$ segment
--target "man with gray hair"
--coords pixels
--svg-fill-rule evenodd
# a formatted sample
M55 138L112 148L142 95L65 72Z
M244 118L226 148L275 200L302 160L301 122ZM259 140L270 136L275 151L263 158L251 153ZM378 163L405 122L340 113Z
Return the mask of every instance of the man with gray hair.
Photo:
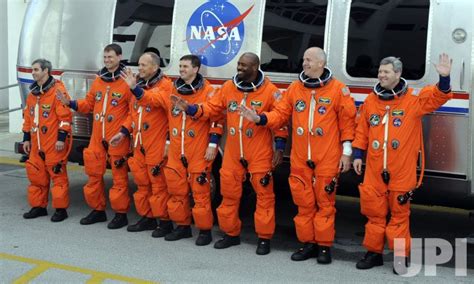
M68 217L67 210L69 203L69 188L66 166L71 143L70 133L72 116L71 111L55 98L58 93L64 96L69 97L62 82L53 78L51 74L52 66L51 62L45 59L37 59L32 64L32 74L35 81L30 87L30 92L27 97L23 115L24 120L22 129L24 133L23 144L23 150L31 156L26 162L25 167L30 184L28 188L28 200L31 206L31 210L23 215L26 220L47 215L48 198L51 179L53 183L51 190L52 196L52 206L57 209L50 221L59 223Z
M379 81L359 109L355 138L353 143L354 151L354 168L357 174L362 174L362 165L363 151L367 151L366 162L366 169L363 183L359 185L361 208L361 213L369 219L365 227L364 247L368 250L365 257L357 263L356 268L361 269L369 269L375 266L383 265L382 252L387 238L390 249L394 249L394 239L404 239L404 249L396 247L394 254L394 273L405 274L409 255L411 238L409 229L410 199L413 194L413 190L420 186L424 169L422 127L422 115L435 111L451 98L450 79L451 61L447 54L441 54L435 67L440 77L438 85L427 86L420 90L411 89L405 80L401 77L403 65L399 58L393 57L387 57L381 60L378 75ZM421 175L417 182L417 166L418 156L421 151L422 164ZM387 224L387 217L390 211L391 218Z

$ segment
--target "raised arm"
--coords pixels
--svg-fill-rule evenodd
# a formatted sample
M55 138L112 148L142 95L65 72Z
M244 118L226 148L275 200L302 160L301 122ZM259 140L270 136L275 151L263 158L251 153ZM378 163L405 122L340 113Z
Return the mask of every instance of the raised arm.
M432 112L436 110L448 101L452 96L450 82L450 74L452 63L452 61L447 54L443 53L444 54L439 55L439 60L438 64L434 64L435 69L439 75L439 81L436 85L428 86L422 89L419 95L420 109L420 115Z

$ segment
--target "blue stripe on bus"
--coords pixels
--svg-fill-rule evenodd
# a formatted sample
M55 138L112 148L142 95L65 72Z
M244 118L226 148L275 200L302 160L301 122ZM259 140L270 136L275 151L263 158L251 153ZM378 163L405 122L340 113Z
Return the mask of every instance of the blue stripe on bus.
M441 107L435 112L441 112L458 113L467 114L469 113L469 109L467 108L449 107Z
M21 78L17 78L19 82L24 83L30 84L34 83L34 80L30 79Z

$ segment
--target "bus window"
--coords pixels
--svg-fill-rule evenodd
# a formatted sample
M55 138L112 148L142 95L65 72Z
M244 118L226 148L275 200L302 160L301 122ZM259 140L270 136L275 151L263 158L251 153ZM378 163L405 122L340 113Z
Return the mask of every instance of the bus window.
M388 56L400 57L404 65L402 76L407 79L416 80L422 78L425 73L425 64L427 40L427 31L430 0L410 0L392 1L370 0L353 0L351 4L346 64L346 72L353 77L360 77L377 78L378 66L381 59Z
M114 23L114 30L113 41L121 46L123 51L123 61L128 65L138 65L138 60L140 56L146 48L153 47L158 50L161 60L160 66L165 67L169 63L171 46L170 47L171 37L171 30L174 2L174 0L151 1L130 0L132 1L117 1Z
M302 0L298 1L292 0L268 0L266 4L262 39L261 60L261 70L269 72L298 73L302 71L302 58L305 50L309 47L313 46L324 47L324 42L327 7L327 1Z

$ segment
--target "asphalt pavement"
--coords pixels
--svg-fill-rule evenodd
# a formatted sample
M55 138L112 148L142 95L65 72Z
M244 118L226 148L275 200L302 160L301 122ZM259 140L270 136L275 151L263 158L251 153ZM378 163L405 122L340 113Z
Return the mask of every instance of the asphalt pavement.
M303 262L292 262L289 257L299 246L296 237L292 219L297 212L289 197L289 190L284 183L277 182L277 228L272 243L272 250L269 255L259 256L255 254L257 238L254 232L252 211L255 205L255 196L252 192L243 196L241 213L243 220L242 244L225 250L215 250L213 246L197 247L194 242L198 232L194 230L194 238L172 242L151 238L151 231L131 233L125 229L109 230L104 222L83 227L78 221L90 211L84 200L82 188L87 179L81 166L69 165L71 206L68 210L69 218L60 223L52 223L49 219L54 210L48 207L49 216L31 220L22 219L22 214L29 210L26 198L26 188L28 184L23 165L17 162L19 156L13 153L13 142L22 138L20 134L0 133L0 180L2 195L0 202L0 283L9 283L121 283L125 282L134 283L156 282L171 283L195 282L200 283L296 283L306 282L371 283L427 282L463 283L474 283L474 249L472 245L467 246L467 276L455 276L455 259L437 267L437 277L424 276L424 268L417 276L408 278L397 276L392 273L392 255L387 249L384 253L385 265L366 271L357 270L354 265L364 254L365 250L361 245L364 229L365 218L360 215L358 198L337 196L336 240L332 251L333 263L329 265L319 265L314 258ZM411 221L412 236L418 238L440 238L454 244L456 238L464 238L471 234L474 227L468 211L452 208L419 206L415 205L412 210ZM132 205L129 215L130 224L139 219ZM216 224L213 230L214 242L222 236ZM112 184L109 171L105 177L107 189ZM108 209L108 220L113 219L113 213ZM136 189L131 179L130 185L131 193Z

